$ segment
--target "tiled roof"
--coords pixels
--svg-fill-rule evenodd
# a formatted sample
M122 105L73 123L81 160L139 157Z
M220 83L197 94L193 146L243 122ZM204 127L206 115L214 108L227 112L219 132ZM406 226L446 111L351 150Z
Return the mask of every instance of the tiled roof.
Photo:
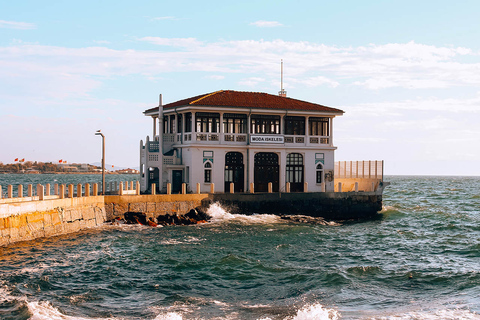
M229 90L222 90L215 92L201 95L163 105L163 109L167 110L176 107L184 106L235 107L252 108L289 110L316 111L338 113L343 113L342 110L304 101L281 96L258 92L244 92ZM158 111L158 107L157 107L146 110L145 113Z

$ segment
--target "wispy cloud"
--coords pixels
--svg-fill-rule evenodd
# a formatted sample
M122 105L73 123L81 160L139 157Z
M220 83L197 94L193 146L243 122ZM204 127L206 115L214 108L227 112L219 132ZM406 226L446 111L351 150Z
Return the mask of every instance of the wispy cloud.
M16 29L25 30L32 29L36 29L36 25L32 23L20 22L10 21L0 20L0 28Z
M138 40L143 41L158 45L176 47L190 47L194 46L196 47L202 44L203 43L199 41L194 38L170 38L150 37L143 37Z
M225 76L219 75L208 75L210 76L207 76L204 78L216 80L221 80L225 79Z
M279 27L284 25L279 22L275 21L271 21L259 20L260 21L256 21L249 24L250 25L258 27Z
M156 79L166 72L184 72L199 71L208 73L203 77L220 80L228 74L242 74L238 84L252 86L262 82L271 84L271 79L278 79L280 59L284 59L287 72L284 82L310 87L328 86L333 88L354 87L378 91L393 88L401 88L411 90L449 89L463 87L471 89L480 87L480 62L477 54L467 48L439 47L413 43L362 46L345 48L308 42L289 42L281 40L259 41L254 40L203 42L195 38L176 38L144 37L137 39L163 47L159 50L116 50L103 47L71 48L15 43L8 47L0 47L0 82L9 85L17 84L16 91L23 87L32 90L42 87L44 93L51 92L57 96L59 92L77 94L97 88L103 82L98 78L131 75L141 75L148 79ZM444 101L440 104L432 99L431 108L447 108ZM55 90L58 83L64 90ZM45 87L50 83L51 90ZM410 105L405 102L405 109ZM68 83L72 83L70 91Z
M258 85L259 83L264 82L265 82L265 80L264 78L256 77L251 77L247 79L244 79L238 82L239 86L240 85L251 87L254 87Z
M92 42L99 44L109 44L112 42L105 40L95 40Z
M164 16L160 17L155 17L151 19L154 20L158 20L156 21L161 20L180 20L179 18L172 16Z

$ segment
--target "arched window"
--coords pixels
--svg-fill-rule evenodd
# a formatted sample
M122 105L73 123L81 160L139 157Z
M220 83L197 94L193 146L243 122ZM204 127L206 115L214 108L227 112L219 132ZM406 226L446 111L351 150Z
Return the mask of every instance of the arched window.
M318 163L316 167L316 183L319 184L323 183L324 182L323 173L323 164L319 163Z
M211 162L207 161L204 165L204 182L207 183L211 183L212 179L212 166Z

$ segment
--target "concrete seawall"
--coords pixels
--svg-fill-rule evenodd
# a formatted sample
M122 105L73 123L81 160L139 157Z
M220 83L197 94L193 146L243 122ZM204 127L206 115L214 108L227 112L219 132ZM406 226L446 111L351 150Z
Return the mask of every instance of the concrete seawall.
M196 207L201 206L202 200L208 197L208 194L161 194L157 195L141 195L121 196L115 195L109 196L105 196L105 205L107 221L117 217L123 218L125 212L141 212L146 214L147 218L156 218L160 215L171 214L183 214Z
M0 204L0 246L2 246L21 241L25 241L40 238L72 233L88 228L94 227L104 223L106 219L106 216L103 196L93 196L91 197L55 199L37 201L6 203Z
M316 217L322 217L326 219L339 220L361 219L375 216L382 208L382 197L381 193L375 192L326 192L322 193L267 193L245 194L211 194L209 198L203 201L203 206L206 207L212 202L218 202L230 212L240 214L250 214L257 213L283 215L281 214L296 215L306 215Z

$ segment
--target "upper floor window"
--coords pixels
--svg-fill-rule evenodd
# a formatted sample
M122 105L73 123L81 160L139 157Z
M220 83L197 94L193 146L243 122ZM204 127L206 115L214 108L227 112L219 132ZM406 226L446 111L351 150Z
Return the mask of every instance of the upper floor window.
M329 118L325 118L311 117L309 119L309 135L325 136L329 136Z
M196 132L210 132L214 133L219 132L219 125L220 117L219 113L207 113L199 112L195 114L196 118Z
M191 132L192 130L192 114L190 111L189 113L185 113L185 132Z
M251 115L251 134L280 134L280 116L266 115Z
M285 129L285 134L290 135L305 135L305 119L304 117L292 116L286 116L284 117Z
M177 133L181 133L182 132L183 124L182 126L183 118L182 114L178 114L177 117L177 126L178 130Z
M223 127L224 133L247 133L247 115L245 114L233 114L225 113L223 116Z

